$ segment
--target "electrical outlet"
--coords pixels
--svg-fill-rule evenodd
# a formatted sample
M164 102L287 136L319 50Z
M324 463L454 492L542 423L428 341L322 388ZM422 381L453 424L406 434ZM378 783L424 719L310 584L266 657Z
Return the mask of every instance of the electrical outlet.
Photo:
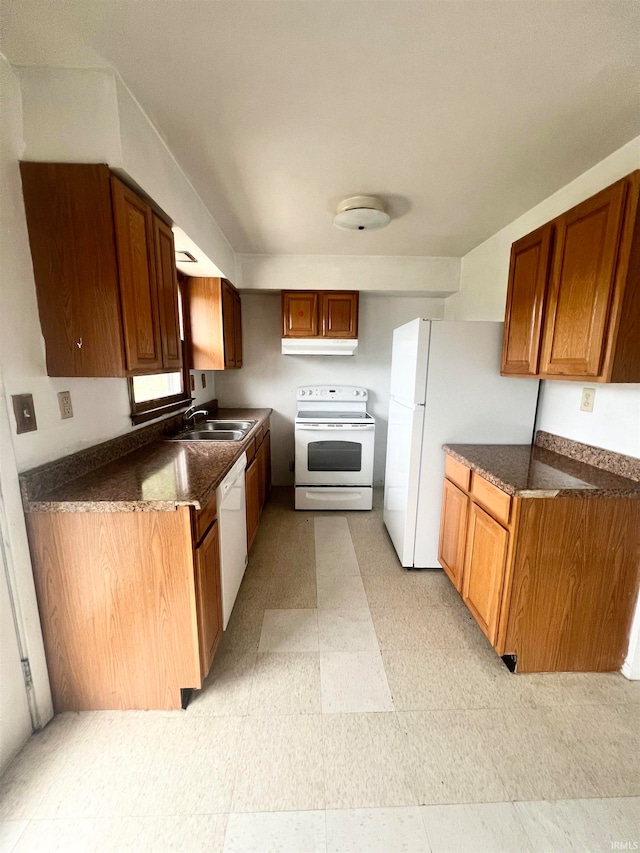
M201 382L203 390L205 387L206 389L206 375L207 374L203 373L201 375Z
M66 419L73 418L73 411L71 399L71 395L69 391L64 391L62 392L58 392L58 399L61 416L62 419Z
M193 393L195 390L195 376L192 374L190 374L190 388Z
M37 426L33 398L32 394L23 394L21 395L12 395L12 400L14 412L16 420L16 433L19 434L37 430Z
M580 410L587 412L593 412L594 406L595 392L595 388L583 387L582 394Z

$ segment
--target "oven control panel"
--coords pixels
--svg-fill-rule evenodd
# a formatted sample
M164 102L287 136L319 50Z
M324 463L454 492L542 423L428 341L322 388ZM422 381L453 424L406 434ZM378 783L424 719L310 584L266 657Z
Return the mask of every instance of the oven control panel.
M308 401L343 402L349 401L366 402L368 398L368 394L367 389L359 386L348 386L324 385L322 386L305 386L297 389L297 400Z

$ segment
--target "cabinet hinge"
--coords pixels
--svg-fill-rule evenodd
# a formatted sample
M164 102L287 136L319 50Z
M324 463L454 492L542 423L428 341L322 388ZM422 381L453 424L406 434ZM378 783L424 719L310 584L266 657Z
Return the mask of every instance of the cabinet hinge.
M21 661L24 682L27 689L31 689L33 687L33 683L30 665L29 658L22 658Z

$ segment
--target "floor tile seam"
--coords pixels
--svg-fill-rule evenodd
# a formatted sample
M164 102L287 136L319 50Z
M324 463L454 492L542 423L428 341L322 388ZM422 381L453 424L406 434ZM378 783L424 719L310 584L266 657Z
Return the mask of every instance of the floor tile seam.
M498 805L502 805L511 806L510 810L515 818L516 825L519 827L524 838L529 842L532 853L536 850L536 839L529 833L516 808L514 801L494 801L496 802L464 803L438 804L427 804L419 806L422 821L428 845L430 850L432 849L427 814L428 810L434 808L439 808L443 806L461 806L469 808L487 805L493 806ZM534 801L537 802L546 802L544 801Z
M243 717L242 729L237 750L237 757L234 775L234 779L229 802L229 809L228 814L232 813L232 807L234 803L239 780L239 770L244 751L245 741L251 717L247 712Z
M354 608L328 608L324 607L322 608L318 606L318 610L323 610L327 611L336 610L351 610ZM316 555L316 591L318 588L318 582L320 579L320 573L317 568L317 553ZM357 575L342 575L341 577L361 577L360 573ZM367 610L371 619L371 614L369 606L367 600ZM326 575L323 577L328 578L326 577L332 578ZM356 608L359 609L366 609L364 608ZM365 595L366 598L366 592Z
M410 771L408 760L408 734L403 728L400 721L398 711L395 707L395 701L393 714L395 719L395 723L399 733L402 744L402 747L400 759L402 764L402 770L408 789L410 790L417 807L421 808L419 788L417 784L414 780L414 776Z
M347 533L352 546L358 567L358 575L347 575L350 577L359 577L362 579L360 568L351 533L348 523L348 518L345 516L337 516L340 518L344 518L347 523ZM316 588L317 590L319 575L317 565L317 541L314 536L314 555L316 566ZM367 601L367 608L370 618L372 619L370 604L366 595L366 588L365 591L365 597ZM315 535L315 520L314 522L314 533ZM332 608L336 610L341 608ZM326 610L330 608L322 608ZM364 581L363 583L363 589L364 587ZM345 609L351 609L350 607ZM363 607L358 609L364 609Z

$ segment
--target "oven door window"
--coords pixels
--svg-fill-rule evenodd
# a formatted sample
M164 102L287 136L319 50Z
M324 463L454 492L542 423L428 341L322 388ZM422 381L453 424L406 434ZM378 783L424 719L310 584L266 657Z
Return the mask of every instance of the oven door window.
M308 471L343 472L356 472L362 470L362 444L358 442L329 440L310 442L308 446Z

